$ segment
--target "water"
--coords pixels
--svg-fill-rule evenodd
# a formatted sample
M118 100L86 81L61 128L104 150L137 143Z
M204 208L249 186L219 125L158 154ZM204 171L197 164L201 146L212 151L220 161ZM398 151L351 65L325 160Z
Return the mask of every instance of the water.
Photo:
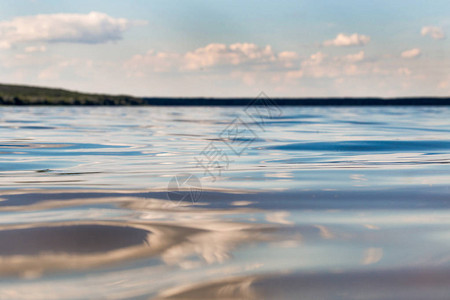
M448 299L450 291L450 107L385 107L355 108L285 107L271 114L246 114L243 107L0 107L0 299L130 299ZM185 189L168 191L168 185L175 189L177 180ZM183 176L198 179L183 185Z

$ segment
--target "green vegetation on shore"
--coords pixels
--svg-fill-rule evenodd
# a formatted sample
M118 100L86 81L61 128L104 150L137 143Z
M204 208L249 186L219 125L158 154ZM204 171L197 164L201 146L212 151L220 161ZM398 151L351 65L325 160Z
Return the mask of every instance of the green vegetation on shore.
M0 105L140 105L144 104L143 99L124 95L110 96L112 95L82 93L60 89L36 87L19 85L10 85L0 84Z

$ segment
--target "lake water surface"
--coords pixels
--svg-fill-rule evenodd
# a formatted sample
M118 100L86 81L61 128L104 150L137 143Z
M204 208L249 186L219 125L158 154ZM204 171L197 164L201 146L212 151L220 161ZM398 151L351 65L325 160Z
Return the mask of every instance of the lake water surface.
M374 299L449 299L450 289L450 107L282 107L271 114L250 112L243 107L26 107L0 107L0 299Z

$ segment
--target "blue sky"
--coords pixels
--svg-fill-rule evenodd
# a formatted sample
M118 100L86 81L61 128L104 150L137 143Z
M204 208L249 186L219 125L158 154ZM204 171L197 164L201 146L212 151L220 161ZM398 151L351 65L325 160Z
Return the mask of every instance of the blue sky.
M449 60L450 2L441 0L427 1L398 0L394 1L233 1L185 1L68 1L18 0L14 1L0 1L0 82L60 87L91 92L121 93L152 96L253 96L263 91L272 96L308 97L315 96L416 96L421 95L448 96L450 89Z

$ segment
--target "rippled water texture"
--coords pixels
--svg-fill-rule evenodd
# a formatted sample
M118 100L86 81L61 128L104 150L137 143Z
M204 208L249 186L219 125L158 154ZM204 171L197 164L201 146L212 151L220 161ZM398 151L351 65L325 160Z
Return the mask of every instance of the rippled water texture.
M249 115L239 107L0 107L0 299L130 299L449 299L450 288L450 107L389 107L353 108L285 107L271 115Z

